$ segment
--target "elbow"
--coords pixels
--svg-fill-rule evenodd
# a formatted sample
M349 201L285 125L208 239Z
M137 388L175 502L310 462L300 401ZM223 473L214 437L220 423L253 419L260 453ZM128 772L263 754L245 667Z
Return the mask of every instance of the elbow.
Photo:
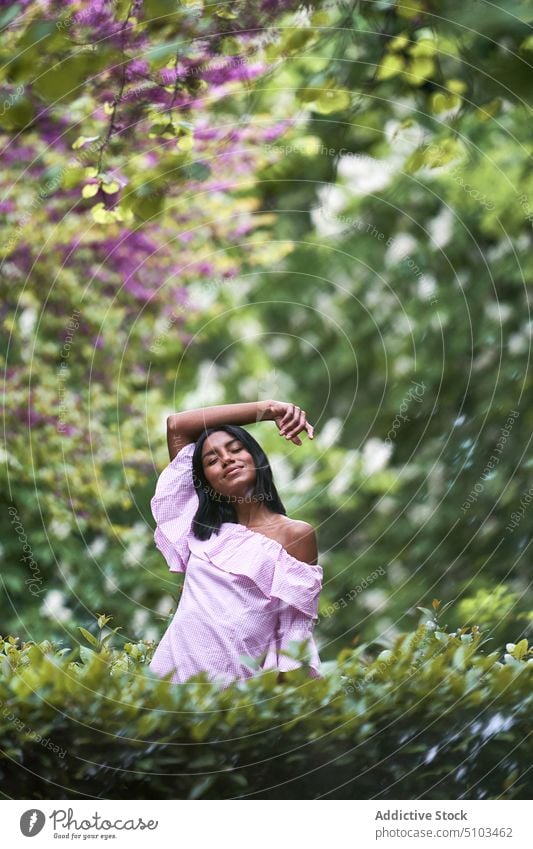
M176 429L178 416L177 414L171 414L166 418L167 431L172 431Z

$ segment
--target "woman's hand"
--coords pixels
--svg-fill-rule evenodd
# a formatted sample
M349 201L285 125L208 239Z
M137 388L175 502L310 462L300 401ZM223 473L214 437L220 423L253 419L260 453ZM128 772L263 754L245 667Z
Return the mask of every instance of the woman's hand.
M272 420L275 421L279 429L280 434L291 440L298 445L303 445L302 441L298 435L301 431L306 431L310 439L314 439L314 427L307 421L305 411L295 405L286 402L270 401L270 408Z

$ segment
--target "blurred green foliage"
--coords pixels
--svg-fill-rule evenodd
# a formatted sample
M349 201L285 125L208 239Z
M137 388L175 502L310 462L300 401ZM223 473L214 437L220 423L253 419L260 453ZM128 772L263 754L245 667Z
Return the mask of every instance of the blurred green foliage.
M147 68L125 81L121 66L132 67L139 53L114 39L89 41L84 25L75 30L57 2L50 20L35 6L20 18L13 5L2 13L0 136L4 158L0 239L3 350L2 629L22 641L77 640L101 608L126 626L125 641L141 647L160 638L179 600L180 584L155 548L149 502L166 461L165 418L173 410L278 397L299 404L315 427L315 441L286 447L268 422L251 428L266 450L288 513L316 525L324 575L316 637L326 668L346 651L351 678L364 674L360 651L365 644L393 647L435 595L456 601L445 613L449 629L481 627L492 652L531 641L531 441L533 414L530 361L533 198L531 123L533 3L468 4L445 0L436 12L429 2L308 3L308 13L287 2L257 29L245 3L232 19L214 4L147 2L135 36L145 39ZM520 797L527 754L525 720L530 692L510 662L497 672L478 654L461 667L465 646L451 640L411 682L401 663L390 667L391 682L365 680L364 694L339 695L338 682L300 682L263 715L253 706L243 713L256 731L232 762L227 745L198 750L196 768L225 773L184 780L181 795L239 795L291 776L291 761L253 780L247 765L286 744L280 732L264 732L276 710L293 717L294 766L320 738L310 764L336 763L294 783L309 796L346 783L345 794L403 793L402 775L414 770L405 796L463 792ZM167 728L163 704L197 712L201 691L148 684L143 675L113 682L100 658L91 674L100 694L93 705L72 685L72 716L88 710L103 729L124 686L132 698L114 725L113 761L98 776L112 795L115 769L135 763L140 752L120 739L128 729ZM179 732L168 727L168 749L144 749L146 772L188 757L184 742L198 732L188 713ZM76 728L41 701L53 682L21 702L33 726L58 728L72 741ZM235 56L257 70L222 82L193 48L207 35L213 60ZM232 691L237 712L275 687L268 677ZM81 794L98 770L77 764L68 775ZM165 781L132 777L131 792L165 793ZM191 71L175 90L165 76L182 62ZM37 683L57 668L33 652ZM436 730L416 741L430 711ZM130 4L119 2L115 11L123 23ZM45 768L54 776L61 765L50 756ZM424 758L435 745L439 754L424 766ZM116 655L123 668L132 656Z
M475 627L448 634L432 617L377 655L366 646L344 651L325 668L322 679L309 679L305 667L288 673L285 683L276 685L276 670L220 690L201 673L180 686L156 679L145 668L155 647L142 641L115 649L106 637L104 645L94 646L94 633L88 647L73 651L48 641L19 644L12 636L1 642L0 729L3 740L0 771L3 786L16 787L20 798L79 798L93 794L96 781L100 798L278 798L281 784L289 798L478 799L527 799L532 753L530 732L532 653L527 644L510 646L511 653L485 652L483 634ZM37 787L35 775L45 776Z

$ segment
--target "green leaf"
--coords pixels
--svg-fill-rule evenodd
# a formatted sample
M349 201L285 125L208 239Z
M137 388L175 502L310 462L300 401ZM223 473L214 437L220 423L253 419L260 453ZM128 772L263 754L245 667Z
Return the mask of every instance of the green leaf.
M376 78L379 80L385 80L397 75L403 71L405 67L405 61L401 56L394 54L387 54L383 59L376 74Z
M525 656L528 651L528 643L527 639L523 639L516 645L514 650L512 653L517 660L521 660Z
M195 162L190 165L187 165L183 170L186 176L191 179L199 181L205 181L211 174L211 169L207 164L200 162Z
M79 629L82 634L89 643L96 647L98 646L98 639L86 629L80 626L78 626Z
M93 658L97 656L95 652L87 647L83 646L80 646L80 657L84 663L92 663Z
M98 193L99 189L99 183L92 183L84 185L81 193L83 198L89 198L93 197Z
M189 794L188 799L197 799L201 797L213 784L215 780L216 776L212 775L209 775L197 784L193 786L193 788Z
M239 16L235 12L231 11L228 7L220 6L215 9L214 14L223 19L233 20Z
M151 20L156 19L162 23L166 23L170 22L170 16L177 11L177 5L176 0L146 0L143 4L144 20Z
M86 80L88 69L88 62L86 56L71 56L61 61L57 62L50 68L36 78L32 88L44 99L55 103L65 98L74 99L82 95L82 84Z
M313 110L321 114L328 114L349 108L351 101L351 97L350 92L345 89L337 89L323 91L319 98L314 103Z
M0 26L1 28L5 27L20 14L21 10L21 6L18 4L11 4L0 16Z

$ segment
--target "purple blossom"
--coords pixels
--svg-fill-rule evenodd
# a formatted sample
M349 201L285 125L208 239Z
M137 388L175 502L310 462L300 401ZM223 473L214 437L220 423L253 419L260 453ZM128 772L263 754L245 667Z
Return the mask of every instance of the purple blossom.
M145 75L149 73L150 67L148 61L140 59L134 59L129 62L126 68L125 74L128 81L130 81L135 78L136 75Z

